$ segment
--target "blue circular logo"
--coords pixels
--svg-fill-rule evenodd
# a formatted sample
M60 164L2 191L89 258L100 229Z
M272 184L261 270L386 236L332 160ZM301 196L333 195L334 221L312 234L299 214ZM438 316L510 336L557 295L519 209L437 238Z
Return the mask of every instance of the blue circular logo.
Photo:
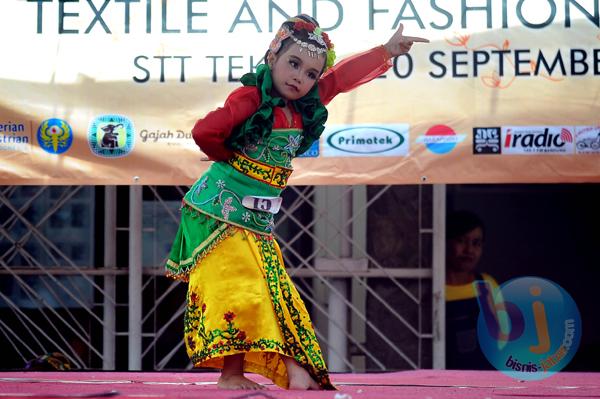
M73 140L73 131L69 124L64 120L55 118L51 118L42 122L38 128L37 133L37 139L38 143L42 149L49 153L56 154L61 154L67 151L71 147Z
M477 286L480 311L477 328L479 341L483 353L494 367L509 376L521 380L538 380L546 378L563 369L576 353L581 337L581 318L577 307L571 296L558 285L546 279L535 277L525 277L506 281L494 294L484 282Z

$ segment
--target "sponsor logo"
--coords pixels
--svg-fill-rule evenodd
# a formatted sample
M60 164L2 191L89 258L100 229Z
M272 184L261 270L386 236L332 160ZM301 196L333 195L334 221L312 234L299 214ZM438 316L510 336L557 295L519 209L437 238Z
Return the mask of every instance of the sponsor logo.
M475 127L473 130L473 154L497 154L501 153L501 127Z
M326 129L324 133L323 150L323 156L350 157L397 156L407 156L409 147L408 132L409 124L387 124L385 125L345 125L331 126Z
M311 145L311 146L308 150L301 154L298 154L297 157L302 158L314 157L318 157L319 155L319 140L315 140Z
M67 151L71 147L73 140L73 132L71 126L64 120L56 118L51 118L42 122L38 128L36 137L39 145L46 152L53 154L61 154Z
M30 152L30 144L31 134L23 123L14 122L9 120L10 121L0 121L0 151Z
M445 125L435 125L429 129L424 135L418 136L415 142L425 144L426 148L432 152L438 154L445 154L451 152L458 143L462 142L466 138L466 134L456 134L453 129Z
M480 309L477 325L478 337L481 349L490 363L508 376L521 380L537 380L546 378L563 369L576 353L581 337L581 318L577 307L571 296L558 285L551 281L536 277L523 277L510 280L500 286L497 292L493 292L488 282L482 281L474 282Z
M195 145L191 132L186 132L182 130L158 129L141 129L138 134L139 138L142 143L147 143L151 144L158 143L163 143L167 145L179 146L182 145Z
M600 126L582 126L576 128L575 139L576 154L581 154L600 153Z
M574 148L573 127L554 126L550 127L538 126L511 126L502 128L502 154L559 154L566 155L574 153Z
M88 143L93 154L102 157L113 158L126 156L132 151L134 144L134 127L132 122L126 117L119 115L102 115L95 118L90 124L88 131Z

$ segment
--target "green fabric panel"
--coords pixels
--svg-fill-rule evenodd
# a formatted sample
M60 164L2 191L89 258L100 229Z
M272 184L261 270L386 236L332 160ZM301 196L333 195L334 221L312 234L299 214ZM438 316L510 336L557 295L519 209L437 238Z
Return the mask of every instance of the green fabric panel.
M232 226L204 214L188 206L184 205L181 210L182 216L178 231L174 240L166 267L166 275L178 279L186 280L189 273L196 265L198 261L208 254L220 241L230 235Z

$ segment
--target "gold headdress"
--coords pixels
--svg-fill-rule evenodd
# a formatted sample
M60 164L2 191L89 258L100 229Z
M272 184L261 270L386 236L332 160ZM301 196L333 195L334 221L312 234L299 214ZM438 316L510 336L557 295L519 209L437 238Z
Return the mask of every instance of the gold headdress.
M334 47L327 34L320 29L317 25L302 18L298 17L294 17L287 20L281 27L276 34L269 47L272 54L277 54L281 48L283 41L289 38L300 46L301 51L306 50L311 57L316 57L326 52L326 59L325 70L334 65L335 55ZM306 41L298 37L301 31L306 31Z

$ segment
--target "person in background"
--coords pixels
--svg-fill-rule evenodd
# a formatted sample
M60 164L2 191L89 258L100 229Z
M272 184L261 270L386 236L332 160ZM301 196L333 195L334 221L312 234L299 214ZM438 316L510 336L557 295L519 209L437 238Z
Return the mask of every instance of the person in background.
M477 332L477 322L480 310L477 290L474 281L487 281L494 290L498 287L496 280L488 274L479 272L478 265L482 255L485 233L484 224L478 216L468 211L456 211L448 215L446 229L446 369L457 369L480 370L493 369L480 348Z

